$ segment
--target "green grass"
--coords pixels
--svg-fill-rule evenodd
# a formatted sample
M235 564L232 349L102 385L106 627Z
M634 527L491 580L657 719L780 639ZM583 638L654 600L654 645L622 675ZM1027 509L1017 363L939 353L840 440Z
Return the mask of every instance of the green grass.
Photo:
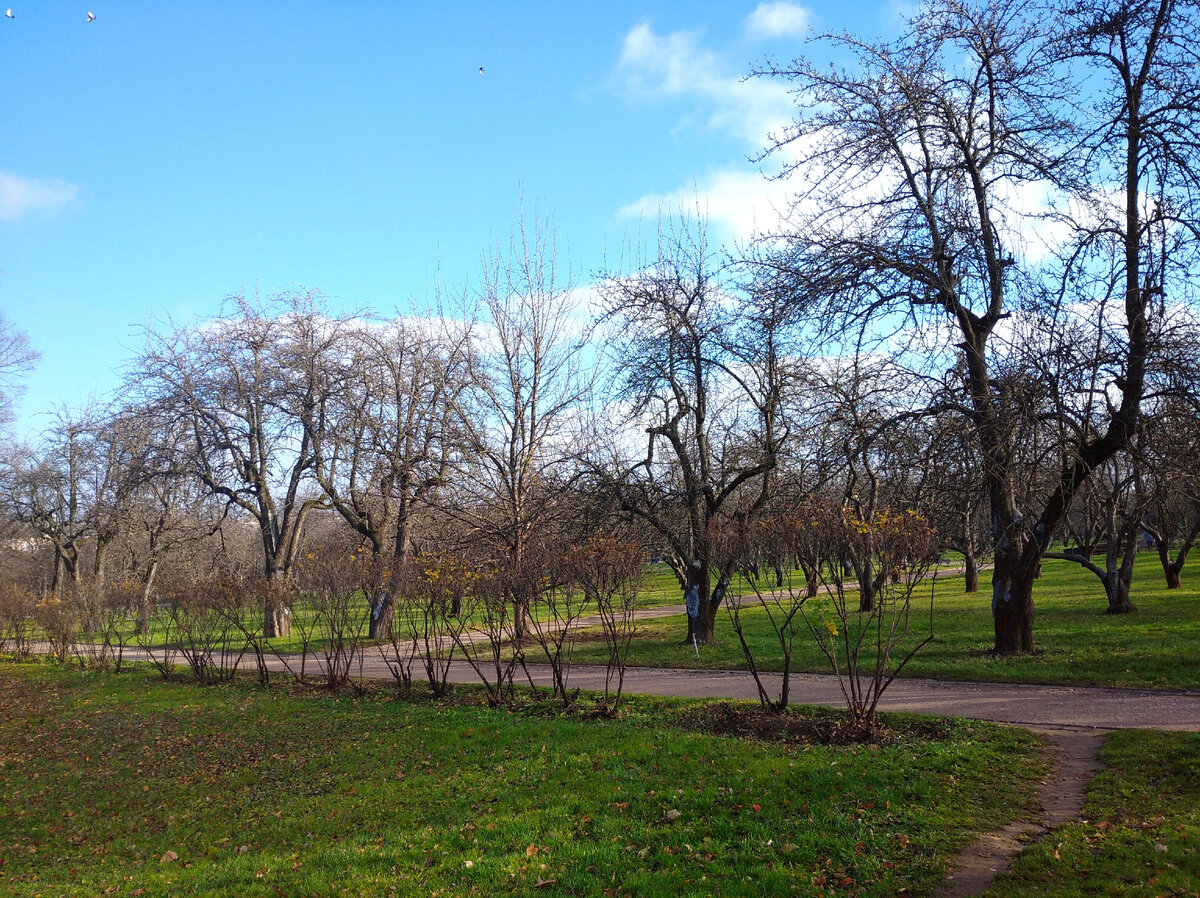
M1194 895L1200 892L1200 734L1121 731L1109 737L1099 756L1107 768L1091 782L1082 819L1055 829L1046 838L1017 857L1010 871L996 881L988 895L1033 894L1066 898L1073 896L1122 895L1134 896Z
M1196 646L1200 644L1200 591L1186 576L1183 589L1166 590L1156 556L1145 552L1138 558L1132 597L1139 611L1128 615L1105 615L1106 602L1097 578L1074 563L1049 559L1035 588L1035 654L999 659L987 654L993 643L990 575L982 572L980 593L964 594L961 576L938 582L935 598L935 637L905 669L905 675L949 679L1039 683L1068 683L1200 690L1200 664L1196 664ZM679 644L686 631L686 618L682 615L640 623L631 650L631 665L743 669L746 661L725 609L716 622L717 645L701 646L699 661L692 647ZM761 611L743 612L748 641L761 668L781 669L781 656ZM795 670L818 672L829 669L806 630L796 640ZM914 628L928 627L928 591L921 587L914 609ZM603 646L585 641L574 654L577 662L603 661ZM820 622L823 598L806 606Z
M1029 808L1034 780L1044 771L1031 738L1014 730L958 721L930 724L903 717L891 742L839 748L807 744L763 744L679 727L687 702L635 699L622 720L563 718L540 706L518 713L462 705L443 707L375 695L362 698L242 687L207 688L162 682L143 672L104 674L39 663L0 667L0 893L18 895L286 895L571 894L578 895L825 894L889 895L931 893L972 831L997 825Z

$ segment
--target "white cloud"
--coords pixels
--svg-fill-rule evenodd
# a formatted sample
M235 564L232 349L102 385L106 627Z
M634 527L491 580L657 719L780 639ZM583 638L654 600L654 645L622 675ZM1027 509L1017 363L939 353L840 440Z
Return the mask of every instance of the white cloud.
M721 231L719 236L743 243L764 235L778 232L791 200L791 192L786 181L769 180L761 173L752 169L721 168L713 171L692 185L680 188L669 194L657 193L647 194L623 207L619 213L622 217L655 220L660 213L668 214L681 209L697 209L714 226Z
M43 180L28 178L9 172L0 171L0 221L15 221L31 214L52 214L75 200L78 194L78 186L59 180Z
M694 32L680 31L661 36L647 23L634 26L624 39L618 70L630 95L641 98L681 100L692 99L701 101L709 110L706 124L715 129L730 132L743 139L755 151L763 146L768 132L777 129L790 119L793 105L784 84L766 79L743 79L739 70L716 53L702 46Z
M803 37L808 33L811 17L809 10L786 0L778 0L778 2L761 2L747 18L745 26L747 38L755 39L771 39L791 37Z

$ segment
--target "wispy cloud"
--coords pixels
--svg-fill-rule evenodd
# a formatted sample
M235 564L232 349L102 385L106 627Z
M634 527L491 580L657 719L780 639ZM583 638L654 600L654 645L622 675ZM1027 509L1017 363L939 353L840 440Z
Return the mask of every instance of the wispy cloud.
M631 99L672 105L678 107L675 127L686 127L697 120L713 131L725 133L742 141L749 156L768 146L768 134L780 132L794 115L794 104L783 81L744 77L746 43L735 40L728 46L708 45L699 32L681 30L660 34L647 22L633 27L625 37L616 71ZM676 188L646 194L620 208L620 217L653 219L663 212L698 208L722 238L744 243L762 235L777 232L794 192L785 181L768 180L754 164L732 160ZM745 37L749 42L806 33L811 15L800 5L784 1L762 3L745 19Z
M15 221L33 214L52 214L74 201L78 194L78 186L57 179L45 180L24 177L10 172L0 171L0 221Z
M748 39L765 40L806 36L810 28L811 14L805 7L783 0L760 3L746 19L745 28Z
M637 99L695 100L708 108L707 125L715 129L728 132L744 139L753 150L762 146L768 132L788 120L792 104L784 84L763 79L745 80L739 68L720 54L702 45L698 33L686 31L659 34L647 22L630 29L624 40L617 70L628 92Z

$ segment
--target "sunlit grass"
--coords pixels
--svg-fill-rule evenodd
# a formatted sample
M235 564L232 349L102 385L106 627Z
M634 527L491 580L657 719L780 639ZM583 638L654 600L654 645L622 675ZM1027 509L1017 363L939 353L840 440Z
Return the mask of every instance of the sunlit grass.
M679 727L687 702L634 698L621 721L561 716L540 705L523 714L491 709L237 687L209 688L163 683L140 673L102 674L43 664L0 665L0 891L33 895L330 894L535 894L605 895L817 894L831 890L879 896L931 892L970 833L1027 812L1040 766L1029 738L1006 728L952 721L899 730L886 744L848 747L756 743Z
M1091 782L1081 819L1060 827L1015 860L1010 872L1000 877L988 894L997 897L1018 894L1034 894L1064 898L1097 895L1192 895L1200 891L1200 734L1123 731L1110 735L1099 756L1106 768Z
M1200 688L1200 668L1195 647L1200 644L1200 592L1186 573L1183 589L1167 590L1155 555L1144 553L1138 559L1132 598L1139 611L1126 615L1105 615L1106 601L1096 577L1073 563L1049 559L1035 588L1035 654L999 659L988 654L994 640L990 609L990 572L982 572L979 593L964 594L962 576L938 580L934 597L934 638L905 669L905 675L1018 682L1098 684L1187 689ZM724 609L716 622L717 645L699 646L699 660L692 646L680 644L688 629L683 615L641 622L631 648L630 664L644 666L743 669L746 661ZM760 668L779 669L782 659L762 612L752 608L742 612L748 640ZM818 672L829 669L810 636L803 632L797 640L796 670ZM929 590L924 585L916 591L911 627L929 629ZM603 661L601 646L585 642L575 653L575 661ZM828 598L817 597L806 607L819 621Z

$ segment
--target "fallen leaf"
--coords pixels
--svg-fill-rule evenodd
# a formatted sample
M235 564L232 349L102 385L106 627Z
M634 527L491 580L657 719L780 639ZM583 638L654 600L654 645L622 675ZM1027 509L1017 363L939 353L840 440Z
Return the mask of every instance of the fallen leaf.
M678 810L673 808L666 812L665 819L669 822L676 822L681 816L681 812Z
M538 849L535 844L530 844L525 851L525 855L527 858L531 858L537 855Z
M178 854L173 850L169 850L163 854L160 859L160 864L166 864L178 860Z

